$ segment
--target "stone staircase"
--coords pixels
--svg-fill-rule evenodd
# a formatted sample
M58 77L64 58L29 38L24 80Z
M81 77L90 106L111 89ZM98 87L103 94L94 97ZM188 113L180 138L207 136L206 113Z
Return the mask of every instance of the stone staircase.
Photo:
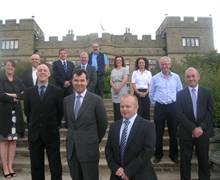
M30 172L30 163L28 147L27 137L18 140L17 145L16 155L14 165L16 171L18 172L25 173ZM166 129L164 137L164 156L161 162L157 164L153 165L157 173L174 173L178 174L179 170L179 164L176 164L171 161L168 156L169 144L169 139L167 129ZM68 174L69 170L66 159L66 149L65 145L66 141L66 136L67 130L63 128L60 129L61 145L60 149L61 151L61 155L63 171L63 172ZM107 166L107 163L105 159L104 149L107 139L108 130L107 128L107 132L100 145L100 163L99 161L100 173L102 177L102 174L109 174L109 170ZM105 99L104 102L106 107L108 118L108 120L109 124L113 123L113 114L112 103L110 99ZM197 170L197 162L195 158L192 161L192 171L196 172ZM45 168L47 172L49 171L49 167L48 165L47 158L45 158ZM219 176L219 180L220 178L220 173Z

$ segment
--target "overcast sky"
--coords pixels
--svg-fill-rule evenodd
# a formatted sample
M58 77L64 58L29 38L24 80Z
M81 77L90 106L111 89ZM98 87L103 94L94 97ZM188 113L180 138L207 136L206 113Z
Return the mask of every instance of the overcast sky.
M72 29L75 35L84 35L97 32L98 33L106 32L112 34L124 34L126 27L129 27L132 34L136 34L140 39L143 34L150 35L154 38L157 29L164 19L166 13L169 16L180 16L206 17L211 15L213 19L214 41L215 47L220 53L220 15L219 0L184 0L182 1L174 0L109 0L41 0L1 0L0 20L13 19L21 19L30 18L34 15L36 21L43 31L47 40L49 36L59 36L60 39L67 34L69 29Z

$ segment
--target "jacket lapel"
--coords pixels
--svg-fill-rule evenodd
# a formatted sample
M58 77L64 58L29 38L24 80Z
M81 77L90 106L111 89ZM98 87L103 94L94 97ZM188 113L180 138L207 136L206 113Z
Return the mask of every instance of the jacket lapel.
M127 148L130 144L131 144L132 140L139 128L138 127L138 123L139 125L138 120L139 117L137 116L135 119L135 120L131 129L127 140L125 152Z
M117 151L115 152L118 152L119 157L120 155L120 131L122 124L123 121L121 119L117 124L116 122L115 133L116 139L115 143L116 141L116 146L115 146Z
M80 118L81 114L85 111L86 108L89 103L89 98L88 91L87 91L84 97L81 105L79 111L77 119Z

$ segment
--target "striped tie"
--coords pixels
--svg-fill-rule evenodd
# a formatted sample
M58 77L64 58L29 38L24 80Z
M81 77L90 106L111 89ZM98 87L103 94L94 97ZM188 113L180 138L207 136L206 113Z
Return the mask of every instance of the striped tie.
M121 161L122 166L124 162L124 153L126 146L127 140L128 126L130 122L129 120L126 120L122 123L124 123L124 128L122 132L120 144L120 149Z
M83 97L79 94L76 98L76 101L74 109L75 119L77 119L79 111L81 104L80 98Z

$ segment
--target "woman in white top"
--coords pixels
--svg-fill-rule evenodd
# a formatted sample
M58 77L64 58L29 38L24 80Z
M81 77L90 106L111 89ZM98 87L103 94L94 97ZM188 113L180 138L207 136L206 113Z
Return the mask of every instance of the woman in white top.
M111 73L110 80L111 90L113 106L114 115L114 119L115 121L121 119L122 117L120 111L120 98L124 95L128 94L128 90L127 86L128 76L129 73L126 67L125 68L125 64L123 56L116 56L114 60L114 68Z
M136 70L133 72L131 80L133 91L134 89L134 94L138 99L139 106L138 113L140 116L148 120L150 119L150 100L148 95L149 93L149 87L152 76L151 72L148 69L149 63L147 59L143 57L139 57L135 62Z

